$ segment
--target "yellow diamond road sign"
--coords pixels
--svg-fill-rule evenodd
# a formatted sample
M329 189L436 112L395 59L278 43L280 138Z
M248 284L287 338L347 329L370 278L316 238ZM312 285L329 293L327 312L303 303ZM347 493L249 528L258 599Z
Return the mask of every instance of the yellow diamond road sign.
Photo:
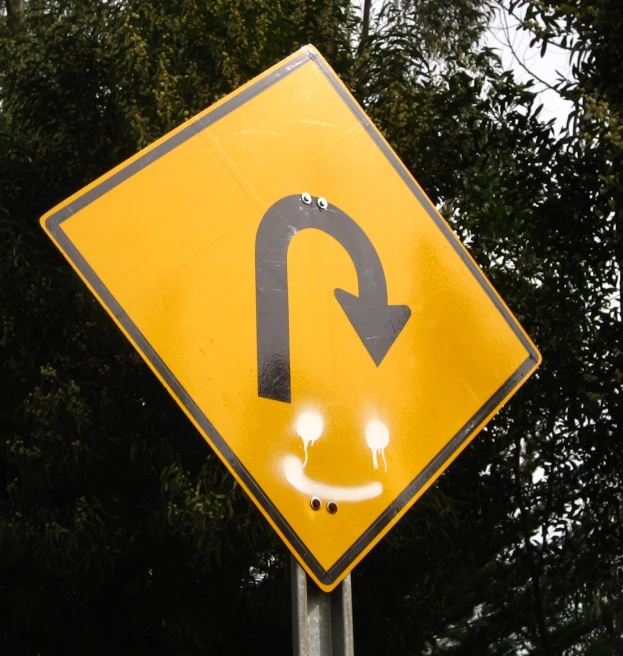
M309 573L324 590L331 590L396 522L538 366L541 358L529 338L424 193L318 52L308 46L172 132L56 207L42 219L44 228Z

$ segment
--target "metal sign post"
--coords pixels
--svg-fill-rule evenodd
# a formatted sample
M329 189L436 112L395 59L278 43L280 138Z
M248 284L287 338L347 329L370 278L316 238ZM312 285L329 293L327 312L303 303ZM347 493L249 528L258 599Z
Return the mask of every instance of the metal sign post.
M354 649L351 578L350 574L332 591L328 593L323 591L311 580L295 558L291 557L292 616L293 638L293 656L354 656Z

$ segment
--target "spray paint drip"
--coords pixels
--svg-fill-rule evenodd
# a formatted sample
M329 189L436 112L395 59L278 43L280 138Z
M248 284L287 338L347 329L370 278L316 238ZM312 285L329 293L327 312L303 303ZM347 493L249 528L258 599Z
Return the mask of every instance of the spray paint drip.
M297 421L296 428L297 433L303 441L305 456L303 467L306 466L308 459L308 447L313 445L318 438L322 435L323 427L323 422L322 418L319 414L311 412L304 412L299 417Z
M366 428L366 440L368 447L372 450L373 464L375 470L379 468L378 461L378 455L380 454L384 462L385 472L387 472L387 463L385 458L384 449L389 445L389 432L386 426L381 422L377 420L370 421Z

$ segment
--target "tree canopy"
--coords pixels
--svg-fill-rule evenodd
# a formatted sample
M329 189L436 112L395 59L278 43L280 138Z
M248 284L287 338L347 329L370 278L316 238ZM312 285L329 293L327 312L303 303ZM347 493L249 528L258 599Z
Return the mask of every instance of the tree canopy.
M542 368L353 573L356 649L362 655L610 655L623 652L623 450L621 446L623 199L621 152L623 141L623 5L617 0L442 0L388 0L359 8L344 0L8 0L0 11L0 615L0 647L6 654L290 654L289 555L274 533L40 229L38 218L58 202L304 44L313 43L331 63L480 264L544 355ZM541 119L536 89L518 81L482 43L482 34L502 3L545 54L554 43L568 50L573 76L555 86L574 108L563 132Z

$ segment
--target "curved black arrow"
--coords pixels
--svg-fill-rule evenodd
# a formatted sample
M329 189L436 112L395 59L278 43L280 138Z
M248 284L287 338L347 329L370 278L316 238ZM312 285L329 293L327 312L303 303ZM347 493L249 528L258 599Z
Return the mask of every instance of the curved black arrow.
M348 252L355 266L358 278L359 297L337 288L334 294L376 365L380 364L411 315L410 309L403 305L388 306L386 279L380 259L371 241L357 223L340 209L330 204L324 209L320 208L315 197L307 205L299 195L284 197L271 206L260 222L256 237L256 302L257 324L258 389L259 397L290 403L291 399L287 263L287 251L292 238L301 230L313 228L323 231L338 241Z

